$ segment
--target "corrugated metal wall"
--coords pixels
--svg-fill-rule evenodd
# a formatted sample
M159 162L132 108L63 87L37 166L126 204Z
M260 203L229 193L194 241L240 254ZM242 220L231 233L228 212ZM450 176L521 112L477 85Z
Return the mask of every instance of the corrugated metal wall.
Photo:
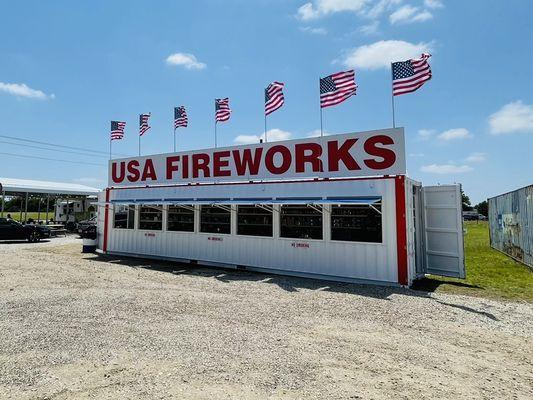
M505 253L517 260L533 268L533 185L489 199L490 242L492 247Z
M329 240L329 213L325 212L324 225L324 240L279 238L279 218L274 218L274 237L251 237L226 234L198 233L199 220L196 214L196 233L156 231L113 229L111 216L108 223L109 234L108 248L110 252L181 259L188 259L237 265L244 265L272 270L371 281L396 283L398 279L396 237L395 191L394 178L347 181L296 182L288 184L256 184L252 185L160 187L118 190L111 190L111 200L168 198L177 197L232 197L247 198L289 195L296 196L382 196L383 243L342 242ZM236 221L234 205L232 221ZM308 245L300 248L297 244L304 243ZM167 223L163 214L163 227Z

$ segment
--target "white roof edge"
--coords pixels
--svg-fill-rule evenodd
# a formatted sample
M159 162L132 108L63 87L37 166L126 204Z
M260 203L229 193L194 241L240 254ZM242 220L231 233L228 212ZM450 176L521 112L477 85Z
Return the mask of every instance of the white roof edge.
M91 187L74 183L70 183L30 180L24 179L6 178L0 177L0 184L4 192L20 192L68 195L96 195L102 190Z

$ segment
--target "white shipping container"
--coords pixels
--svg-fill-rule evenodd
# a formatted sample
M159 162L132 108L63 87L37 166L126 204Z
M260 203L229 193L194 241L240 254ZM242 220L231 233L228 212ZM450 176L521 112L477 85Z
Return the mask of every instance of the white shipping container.
M460 185L424 187L402 175L390 176L359 178L299 180L256 182L187 184L138 187L109 188L99 197L99 248L103 253L194 262L202 264L254 270L343 281L376 283L396 285L410 285L415 279L428 273L464 278L464 263ZM341 209L340 205L373 212L372 222L379 216L381 233L379 242L335 240L332 211ZM321 239L281 237L282 207L299 205L322 217L320 227L312 226L308 231L322 231ZM238 206L255 207L272 213L272 236L239 235L237 231ZM201 207L215 207L229 214L229 233L201 232ZM193 232L178 232L168 230L168 207L184 208L193 216ZM115 226L115 211L129 209L130 222L120 228ZM140 218L142 206L144 219L148 214L150 229L140 225L148 223Z

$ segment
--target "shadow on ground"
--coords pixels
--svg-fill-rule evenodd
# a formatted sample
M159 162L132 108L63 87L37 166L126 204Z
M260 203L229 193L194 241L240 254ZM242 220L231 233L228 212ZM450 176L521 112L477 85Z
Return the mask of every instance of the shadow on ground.
M213 278L224 283L229 283L237 281L245 281L272 284L288 292L297 292L302 289L348 294L375 298L388 301L390 296L396 294L425 298L429 298L443 305L482 315L493 320L498 320L493 314L456 304L445 302L431 297L431 293L438 287L438 282L426 278L424 284L415 290L401 287L368 284L346 283L300 277L295 277L237 269L204 266L194 263L185 263L170 261L163 261L129 257L93 254L87 258L92 261L110 263L133 268L140 268L179 275L185 275L206 278ZM478 288L471 285L456 283L467 287Z
M20 239L22 240L0 240L0 244L13 245L35 245L37 246L38 244L47 243L51 241L51 239L42 239L37 242L29 242L29 241L25 239Z
M428 278L425 278L418 280L410 287L414 290L430 292L435 292L440 286L444 284L458 287L474 289L479 289L483 290L483 288L477 285L473 285L463 282L449 281L445 281L436 279Z

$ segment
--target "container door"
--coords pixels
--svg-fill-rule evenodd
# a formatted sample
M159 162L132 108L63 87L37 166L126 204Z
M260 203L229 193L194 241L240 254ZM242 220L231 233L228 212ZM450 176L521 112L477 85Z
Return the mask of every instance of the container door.
M425 272L431 274L465 279L464 248L461 191L461 185L424 186L422 190L423 195L424 213L423 217L425 242Z
M423 202L422 197L422 186L413 186L413 202L414 232L415 254L415 272L417 277L425 273L424 265L425 261L423 256L424 252L424 243L425 237L424 232L423 217L420 215L423 214L422 205Z

